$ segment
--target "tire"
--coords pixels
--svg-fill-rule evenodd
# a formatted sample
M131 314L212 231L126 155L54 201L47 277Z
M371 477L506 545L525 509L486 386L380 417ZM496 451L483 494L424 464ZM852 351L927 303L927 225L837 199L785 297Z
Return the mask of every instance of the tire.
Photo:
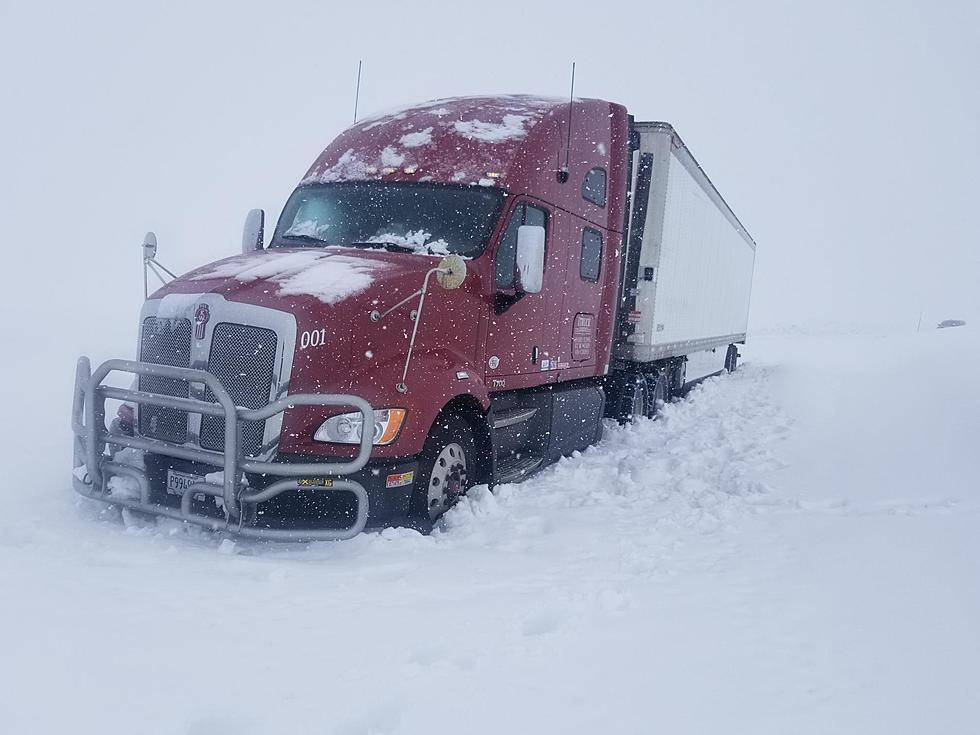
M667 376L662 372L648 374L647 379L649 386L649 407L647 416L654 419L660 414L662 406L668 402L670 398L670 391Z
M649 415L650 401L650 392L647 380L640 374L631 374L625 379L619 398L619 403L616 414L617 421L622 425L635 423L637 419Z
M739 356L737 346L733 344L729 345L725 360L725 370L730 373L735 372L737 369Z
M420 456L418 474L413 491L411 515L419 520L431 522L436 520L450 508L472 486L477 475L477 463L476 447L472 428L468 422L453 413L438 416L430 432Z

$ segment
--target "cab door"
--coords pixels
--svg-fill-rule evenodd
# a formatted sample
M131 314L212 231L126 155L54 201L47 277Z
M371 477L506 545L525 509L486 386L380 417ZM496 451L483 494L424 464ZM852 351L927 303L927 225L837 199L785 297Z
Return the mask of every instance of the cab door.
M537 385L552 381L551 362L559 341L557 320L561 305L565 277L564 264L555 245L555 236L559 229L554 209L536 200L519 199L510 212L508 221L498 243L494 258L494 291L489 319L485 362L487 383L491 390L504 390ZM522 224L545 227L545 264L542 290L534 295L519 290L516 275L516 254L518 229Z
M560 324L561 335L559 352L561 369L595 368L600 350L597 341L599 333L600 319L608 315L603 314L603 292L610 280L606 271L608 267L608 232L577 217L572 217L569 223L567 273Z

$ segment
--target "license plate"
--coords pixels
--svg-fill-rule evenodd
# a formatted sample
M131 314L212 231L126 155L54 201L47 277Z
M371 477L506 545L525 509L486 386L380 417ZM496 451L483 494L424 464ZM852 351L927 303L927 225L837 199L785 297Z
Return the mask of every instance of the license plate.
M188 473L181 472L169 469L167 473L167 492L173 494L182 495L185 490L194 484L204 482L204 477Z

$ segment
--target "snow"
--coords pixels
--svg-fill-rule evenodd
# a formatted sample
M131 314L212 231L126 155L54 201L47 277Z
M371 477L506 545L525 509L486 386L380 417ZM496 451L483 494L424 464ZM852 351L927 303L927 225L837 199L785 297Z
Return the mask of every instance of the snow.
M518 485L474 489L431 536L396 528L337 544L267 545L225 539L173 523L128 518L74 497L68 487L67 432L31 437L33 454L52 458L32 468L32 485L7 488L0 523L0 678L4 732L149 733L601 733L963 733L975 731L980 712L975 690L980 673L980 553L977 438L980 434L980 335L972 326L904 335L793 330L750 339L738 373L710 380L654 422L608 429L602 443Z
M140 495L140 491L139 482L134 478L122 476L115 476L109 479L108 486L109 492L113 497L117 497L121 499L139 499Z
M454 128L462 137L492 143L497 143L522 138L527 134L524 125L529 116L523 115L508 114L504 115L500 123L486 122L478 120L458 121L454 122Z
M320 238L323 229L316 220L301 220L293 223L284 233L285 236L302 237L309 237Z
M273 250L263 251L244 258L240 257L218 263L194 275L193 280L225 279L234 278L244 283L266 278L276 284L280 295L310 295L327 304L333 304L368 288L373 280L373 273L384 265L379 261L337 254L316 249L304 251L277 252Z
M398 141L404 146L410 148L418 147L432 143L432 127L428 127L420 131L409 133L401 137Z
M405 155L397 152L394 148L387 146L381 152L381 164L386 167L399 167L405 160Z
M370 165L358 158L353 149L348 149L340 157L335 164L313 176L308 177L303 183L308 183L312 181L323 183L361 179L368 178L370 174L376 173L376 169L372 171Z
M374 243L391 243L399 246L411 248L416 254L427 255L440 255L445 256L450 254L448 243L442 239L432 240L432 234L424 230L420 229L401 234L380 234L370 238L365 242Z

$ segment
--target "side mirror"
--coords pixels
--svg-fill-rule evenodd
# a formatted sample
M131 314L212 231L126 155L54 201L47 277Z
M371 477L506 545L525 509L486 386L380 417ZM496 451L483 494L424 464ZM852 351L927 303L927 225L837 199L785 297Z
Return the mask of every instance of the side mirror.
M518 228L517 249L516 259L520 282L520 289L527 293L538 293L542 291L545 249L545 228L541 226L523 225Z
M157 239L154 232L151 231L146 233L142 246L144 262L154 260L157 252Z
M265 214L263 209L253 209L248 212L246 217L243 229L242 242L242 252L245 254L263 249L264 245L264 224Z
M466 276L466 262L458 255L453 254L446 257L441 260L436 274L437 280L441 287L447 290L453 290L461 286Z

